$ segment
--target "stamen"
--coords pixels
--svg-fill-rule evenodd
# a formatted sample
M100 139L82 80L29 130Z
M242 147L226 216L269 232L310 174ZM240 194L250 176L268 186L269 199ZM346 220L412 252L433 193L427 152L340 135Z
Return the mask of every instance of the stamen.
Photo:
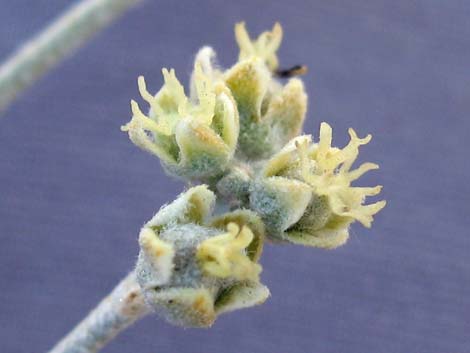
M329 196L330 206L333 212L341 216L351 217L361 222L364 226L369 227L372 221L372 216L385 206L385 200L369 205L361 205L367 196L373 196L380 193L382 186L368 187L350 187L351 182L357 179L367 171L377 169L378 165L371 163L365 163L355 170L348 172L351 166L358 156L358 147L368 143L372 135L368 135L364 138L359 138L353 129L349 129L351 140L342 150L331 147L332 137L332 128L326 123L322 123L320 127L320 138L315 154L309 157L308 150L309 141L296 141L295 144L298 151L302 178L312 187L316 194ZM319 168L311 171L310 165L311 161L316 162ZM337 169L341 164L341 169Z
M168 93L172 95L178 107L178 113L182 116L187 115L187 108L188 100L184 92L184 88L176 77L174 69L171 69L169 72L165 67L162 72L164 79L165 85L168 91Z
M272 31L267 31L260 34L256 40L252 40L249 36L244 23L242 22L235 25L235 35L237 43L240 49L239 60L247 59L252 56L256 56L262 59L271 70L275 71L278 66L278 60L275 52L279 49L282 39L283 34L281 25L278 23L274 24Z
M146 84L145 79L143 76L139 76L138 79L138 86L139 92L144 100L149 104L154 111L156 115L160 115L163 114L163 111L157 102L154 96L151 95L148 91L146 87Z
M360 177L367 172L371 170L374 170L379 169L379 165L372 163L365 163L361 165L361 166L354 170L347 173L348 177L351 182L358 179ZM343 170L340 171L343 172Z
M208 274L218 277L224 278L232 276L240 280L247 279L256 279L261 271L260 265L252 262L246 254L246 248L252 241L254 236L251 230L247 226L243 226L241 230L239 226L235 223L229 223L227 226L227 232L217 236L208 239L199 245L197 252L197 256L200 261L203 268Z
M133 100L131 100L131 109L133 114L133 118L131 121L135 119L138 121L141 127L146 130L165 134L166 132L163 126L161 126L154 121L143 114L137 102Z

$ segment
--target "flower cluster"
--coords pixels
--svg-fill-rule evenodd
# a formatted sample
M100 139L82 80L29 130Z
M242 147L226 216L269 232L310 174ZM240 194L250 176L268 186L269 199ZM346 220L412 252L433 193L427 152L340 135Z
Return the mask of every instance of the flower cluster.
M318 142L314 143L311 135L300 135L307 110L307 96L302 81L296 77L282 83L276 76L279 64L277 54L282 38L282 27L278 24L252 41L243 23L235 26L235 36L240 49L238 61L226 71L217 65L215 51L209 47L202 48L196 55L188 97L173 70L163 70L164 85L154 96L149 92L143 77L138 78L139 93L151 108L145 114L135 101L131 102L132 120L122 128L136 145L158 157L167 173L192 183L206 183L189 189L168 205L163 207L142 229L139 236L140 252L136 267L137 278L148 304L169 321L180 326L203 327L210 326L218 314L264 302L270 291L260 283L261 266L259 260L265 238L278 243L284 242L332 249L345 243L349 236L350 225L356 221L369 228L375 214L385 206L385 200L364 205L366 197L378 195L382 186L358 187L351 184L366 172L378 168L377 164L365 163L354 169L353 164L359 155L359 147L368 143L372 137L359 138L353 129L349 129L350 141L343 149L332 146L332 128L326 123L321 124Z

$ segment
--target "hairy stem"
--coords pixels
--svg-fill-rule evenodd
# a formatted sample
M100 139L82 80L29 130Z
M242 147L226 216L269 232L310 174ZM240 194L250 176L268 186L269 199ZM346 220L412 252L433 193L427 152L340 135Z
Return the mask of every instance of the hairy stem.
M115 288L106 298L102 300L94 310L52 349L48 353L92 353L98 351L118 334L136 321L150 312L150 308L145 303L139 286L135 278L135 273L131 271Z
M0 66L0 112L6 109L16 96L31 85L37 79L53 67L70 52L81 45L90 37L120 15L128 8L141 0L83 0L70 8L40 33L27 42Z

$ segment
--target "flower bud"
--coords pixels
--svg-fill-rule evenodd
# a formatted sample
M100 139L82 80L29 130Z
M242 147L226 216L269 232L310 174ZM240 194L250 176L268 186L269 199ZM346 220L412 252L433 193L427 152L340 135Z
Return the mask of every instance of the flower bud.
M250 166L241 163L237 165L233 165L230 169L216 184L216 188L220 196L222 196L229 201L231 207L247 207L249 203L250 186L252 182L253 175Z
M342 149L331 147L332 131L328 124L322 122L320 130L320 139L318 144L311 144L311 136L300 136L290 142L264 166L263 175L252 187L250 198L251 208L260 214L267 227L268 235L278 239L304 245L328 248L333 248L343 244L349 236L348 228L351 223L358 221L366 227L370 227L375 214L385 206L386 202L382 201L367 205L363 204L367 196L378 195L382 186L370 187L355 187L350 184L367 171L378 168L377 164L365 163L355 170L351 170L352 165L357 158L360 146L368 143L372 139L370 135L362 139L357 136L354 130L349 130L351 139L348 145Z
M154 97L147 90L144 78L140 76L138 80L139 91L143 98L150 106L148 117L143 113L135 101L130 102L133 116L130 122L122 127L122 131L127 131L132 142L141 148L159 157L165 169L169 174L191 180L205 180L222 174L233 156L236 147L239 129L239 120L236 105L228 88L221 82L214 82L203 71L200 64L196 63L193 78L195 89L195 97L190 101L186 96L183 87L175 76L174 70L169 71L163 68L163 73L165 84Z
M248 159L263 159L269 157L300 132L304 121L307 108L307 98L302 81L295 78L289 80L287 84L283 86L273 78L271 73L261 59L257 57L252 57L236 64L224 74L225 83L230 89L237 104L240 117L240 128L238 152Z
M142 289L146 302L158 313L173 324L188 327L207 327L213 324L218 314L262 303L269 295L269 290L258 281L261 267L257 262L262 248L264 230L261 220L251 211L238 211L210 219L215 199L215 195L204 186L197 186L179 196L177 200L161 209L142 229L139 236L140 252L136 267L137 280Z

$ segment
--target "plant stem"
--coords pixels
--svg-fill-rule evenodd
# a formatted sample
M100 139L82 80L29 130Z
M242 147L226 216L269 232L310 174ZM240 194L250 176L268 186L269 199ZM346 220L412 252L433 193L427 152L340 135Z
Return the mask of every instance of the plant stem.
M98 351L118 334L151 311L144 301L140 288L135 278L135 273L131 271L115 288L106 298L102 300L94 310L52 349L48 353L93 353Z
M6 109L9 104L15 99L17 95L30 86L34 81L56 65L71 52L82 44L90 37L104 27L130 7L141 0L83 0L66 11L40 33L27 42L15 52L0 66L0 112Z

